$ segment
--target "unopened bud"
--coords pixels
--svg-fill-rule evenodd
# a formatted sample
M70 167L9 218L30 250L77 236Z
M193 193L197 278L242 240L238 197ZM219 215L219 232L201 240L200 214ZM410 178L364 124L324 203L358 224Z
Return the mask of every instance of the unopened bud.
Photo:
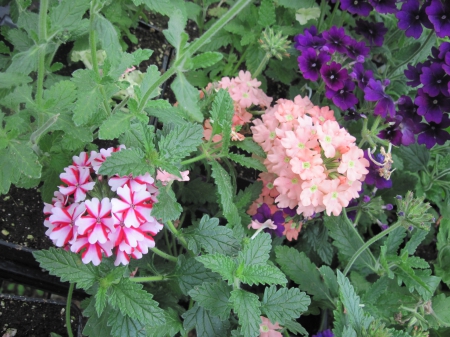
M383 206L382 205L382 209L385 209L389 211L393 209L393 205L391 204L387 204Z

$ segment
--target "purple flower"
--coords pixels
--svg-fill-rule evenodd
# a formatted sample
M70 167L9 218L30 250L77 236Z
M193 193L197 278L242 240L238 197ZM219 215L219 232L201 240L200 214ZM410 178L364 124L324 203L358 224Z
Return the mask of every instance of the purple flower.
M423 91L432 97L436 97L440 93L446 96L450 96L448 91L448 87L449 77L444 70L441 64L437 63L433 63L430 67L423 67L421 76L420 74L420 79L423 84Z
M369 0L370 4L374 7L377 12L385 14L386 13L394 13L397 11L396 4L396 0Z
M353 107L351 107L345 111L344 116L344 120L348 121L353 120L355 121L360 119L363 118L364 115L356 111L357 110Z
M392 182L390 179L388 180L381 176L380 175L380 169L381 167L376 164L369 158L368 153L367 151L364 151L364 157L369 161L370 165L368 169L369 173L366 176L364 182L368 185L374 185L378 189L384 189L392 187ZM384 159L384 155L378 154L374 159L380 163L383 163Z
M330 329L328 329L321 332L316 333L318 334L311 336L314 337L334 337L334 335Z
M361 19L356 20L356 25L355 32L360 35L362 35L368 40L370 45L375 45L380 47L383 45L384 37L388 30L383 23L375 23L363 20Z
M449 115L445 114L442 119L440 123L429 122L428 124L420 123L418 127L420 132L418 139L418 144L425 144L428 149L430 149L436 144L443 145L446 141L450 140L450 135L445 129L450 126L450 120Z
M373 8L366 0L342 0L341 3L341 8L342 10L346 10L352 14L356 14L362 16L368 16Z
M353 39L352 38L350 44L346 46L346 53L349 57L350 58L354 60L358 60L358 57L363 57L363 59L369 54L370 50L363 41L359 42Z
M334 90L326 86L326 91L325 95L328 99L332 99L333 103L342 110L346 110L352 107L359 102L356 97L353 93L355 86L354 82L350 80L346 80L344 83L344 87L338 90Z
M442 119L443 113L450 111L450 99L440 94L435 97L432 97L426 93L422 88L419 88L414 103L419 107L417 112L420 116L424 116L427 122L431 122L440 123Z
M406 30L405 35L408 37L413 37L417 39L420 37L423 31L422 25L422 21L428 19L426 13L420 8L420 4L418 0L409 0L404 2L402 6L400 11L395 14L398 20L398 27L403 30Z
M378 137L382 139L386 139L390 141L393 145L399 146L401 144L403 135L401 130L400 128L400 124L402 120L402 116L396 116L393 118L388 117L387 116L386 121L390 125L385 129L379 132Z
M335 62L331 62L330 66L326 64L322 66L320 72L325 83L328 87L335 91L344 87L344 81L348 79L347 69L341 69L341 64Z
M296 49L302 51L302 52L308 49L309 48L319 49L325 45L325 39L322 38L322 34L317 35L317 29L314 25L309 28L304 30L304 35L300 34L294 37L295 44L294 45Z
M444 42L439 46L439 50L438 59L442 61L445 60L446 53L447 54L450 50L450 43L448 42Z
M402 145L406 146L415 143L415 136L418 132L417 126L418 126L422 119L417 113L418 106L414 104L409 96L401 96L399 100L397 116L401 116L402 118L399 126L401 130L402 134Z
M367 84L368 84L370 79L373 79L373 73L371 70L365 71L364 67L361 63L357 63L354 67L352 73L350 74L352 78L356 79L358 81L358 85L363 91Z
M418 63L415 67L410 64L406 65L408 69L404 71L405 77L411 81L407 82L405 83L410 86L415 87L421 84L420 77L420 76L422 72L422 68L425 66L424 63Z
M443 70L447 73L446 74L450 75L450 52L447 52L445 56L445 64L442 64L442 66Z
M450 4L446 3L445 5L439 0L432 0L430 5L425 9L427 15L429 19L434 26L434 28L438 37L442 37L450 36Z
M324 52L320 52L317 54L315 49L309 48L303 52L301 56L298 57L299 67L303 74L303 77L311 80L316 82L319 77L319 73L321 68L323 64L327 62L331 59L330 55Z
M389 95L385 93L384 89L380 81L375 81L374 79L370 79L368 85L364 89L364 94L365 92L364 98L368 101L377 101L374 111L374 115L379 115L385 118L389 114L392 118L395 114L395 106L393 100Z
M252 220L255 220L262 224L268 220L272 220L275 225L277 225L277 229L273 230L267 228L263 231L271 233L274 232L277 236L282 237L284 230L284 224L285 220L283 216L283 211L281 210L277 211L272 215L269 206L264 202L257 210L256 214L252 216Z
M323 36L326 41L325 46L329 48L329 53L333 53L336 51L340 53L346 53L346 46L350 44L351 38L345 34L345 31L343 27L339 27L333 26L327 31L323 31Z

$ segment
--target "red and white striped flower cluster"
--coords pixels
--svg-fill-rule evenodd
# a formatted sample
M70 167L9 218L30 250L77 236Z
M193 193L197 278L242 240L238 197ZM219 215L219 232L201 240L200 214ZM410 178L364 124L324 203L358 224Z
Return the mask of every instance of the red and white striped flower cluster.
M59 186L59 191L55 192L51 204L45 204L44 211L47 217L43 224L49 229L45 232L56 246L82 254L82 261L86 264L91 262L95 265L99 265L103 256L116 255L115 265L128 264L131 258L139 259L156 245L153 238L163 227L151 214L152 206L157 200L158 189L154 186L154 179L147 173L141 176L106 177L98 174L101 165L112 152L120 151L124 146L116 148L101 149L99 153L91 150L90 156L85 152L73 157L73 162L60 176L61 180L65 185Z

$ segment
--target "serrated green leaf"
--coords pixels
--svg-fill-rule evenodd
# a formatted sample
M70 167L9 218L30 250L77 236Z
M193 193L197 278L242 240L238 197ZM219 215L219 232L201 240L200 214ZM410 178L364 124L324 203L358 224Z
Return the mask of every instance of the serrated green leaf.
M147 101L146 108L151 110L155 109L155 108L159 110L164 109L170 109L172 106L167 100L163 99L158 99L156 100L151 100ZM171 118L173 117L171 116L170 116Z
M179 318L179 314L172 308L168 308L168 309L164 311L165 317L165 323L160 326L153 326L147 329L147 337L168 337L166 336L172 337L183 330L183 325Z
M231 306L229 300L231 288L224 283L226 282L220 281L215 283L205 283L200 286L190 290L189 295L194 300L201 306L206 309L210 311L213 316L217 316L223 321L227 320L230 314Z
M244 266L243 270L236 273L236 275L242 282L247 284L251 286L253 285L266 284L271 285L275 284L286 285L287 280L284 274L277 267L269 265L251 265L249 266Z
M109 315L107 323L111 328L111 337L147 337L146 329L144 324L138 320L130 317L121 313L118 309L109 311Z
M404 227L400 227L389 233L389 234L384 244L387 248L387 254L396 254L398 250L398 249L403 242L403 241L406 236L406 230Z
M130 122L133 117L132 115L119 111L113 114L106 120L102 124L99 129L99 139L106 139L111 140L119 137L123 133L130 129Z
M311 302L310 298L304 292L300 292L299 288L284 288L277 290L276 286L269 287L266 287L264 293L261 308L262 313L266 315L271 322L277 322L284 327L286 321L299 319L301 313L306 311Z
M229 321L221 321L219 317L213 315L207 310L203 308L196 303L193 307L182 315L184 319L183 325L186 331L190 330L195 327L196 331L196 336L201 337L219 337L226 336L229 328Z
M207 268L221 275L224 280L228 281L229 284L232 284L234 277L234 273L236 269L236 262L231 257L216 253L214 254L209 254L200 256L195 259L200 262Z
M297 335L300 334L308 336L309 335L305 328L297 322L295 321L285 321L284 326L287 329L292 333Z
M159 187L158 202L153 205L152 216L165 222L174 220L178 219L183 209L181 205L177 201L175 194L172 189L170 185L162 186L160 182L157 182L157 186Z
M269 254L272 248L270 234L266 233L259 233L255 238L251 240L246 244L241 252L239 252L239 260L243 262L246 266L257 265L265 265L269 258Z
M2 149L0 152L0 194L7 194L10 188L10 185L15 183L19 180L20 176L20 171L15 169L11 164L9 151L6 149Z
M73 108L73 104L77 96L76 87L75 83L65 80L54 84L48 89L44 91L44 97L45 101L44 106L49 110L53 110L52 112L56 113L62 111L67 110L71 111Z
M0 72L0 89L9 88L23 84L29 83L33 80L30 77L21 73L8 73Z
M218 253L226 255L234 255L239 248L239 242L233 237L233 233L231 229L223 226L219 226L219 219L215 218L210 219L208 215L204 215L201 220L197 228L185 231L185 235L188 240L189 248L197 255L200 251L200 247L202 247L209 253Z
M432 300L432 305L433 315L427 315L426 318L431 321L438 321L433 325L438 326L450 326L450 312L448 309L450 306L450 297L446 297L443 293L433 297Z
M100 317L102 314L106 306L107 302L106 296L107 294L108 289L100 286L96 294L95 295L95 308L98 316Z
M334 300L330 294L329 288L325 285L315 264L311 262L304 252L300 252L295 249L284 246L275 247L276 258L276 262L280 265L283 272L293 281L298 284L300 289L306 291L308 294L313 295L316 301L323 300L327 300L332 304L334 304Z
M262 158L266 158L266 154L259 144L258 144L252 140L253 139L247 137L242 141L234 141L230 142L230 146L235 146L251 154L254 154Z
M143 94L146 94L147 92L159 78L160 77L160 73L155 65L150 65L147 69L142 80L142 82L140 86L140 89ZM155 97L159 94L160 90L159 88L155 88L149 96L149 99Z
M425 145L420 145L415 143L408 146L403 146L398 149L398 152L403 161L404 169L413 172L417 172L422 170L427 169L430 156L430 151L426 149Z
M185 46L186 41L182 34L186 35L184 28L186 27L187 19L180 9L174 9L170 16L170 19L168 25L168 29L164 30L163 33L169 43L176 48L177 52L180 54Z
M223 57L223 54L218 52L204 52L206 53L199 54L192 58L192 70L194 70L200 68L206 68L211 66L215 64L220 61Z
M300 24L301 25L305 25L308 21L318 19L320 16L321 12L319 7L315 6L316 7L305 8L301 8L296 11L296 19Z
M174 81L172 82L171 87L175 95L178 102L178 106L183 109L190 119L199 123L203 122L203 115L200 110L198 104L199 94L197 89L189 83L183 73L178 73Z
M150 153L151 151L155 149L154 141L155 131L154 126L150 125L147 125L143 123L133 123L130 128L120 139L121 144L125 144L128 148L132 148L136 147L145 149L146 153Z
M407 243L406 242L405 248L408 252L409 255L413 255L415 252L417 248L423 240L424 240L428 233L428 231L420 229L417 229Z
M371 285L370 289L366 292L362 298L363 303L368 304L376 304L377 299L383 294L386 292L388 286L389 280L387 276L383 276L377 280Z
M69 31L73 30L77 28L84 14L89 8L90 1L88 0L73 1L69 0L60 1L57 6L51 8L49 16L50 18L52 35L57 33L65 30Z
M275 9L274 2L271 0L262 0L259 8L258 23L263 27L267 27L272 25L276 22Z
M245 157L247 156L236 154L230 153L229 152L228 157L235 162L243 166L248 168L252 168L263 172L267 172L267 169L263 163L257 159L252 157Z
M234 104L227 90L220 89L217 93L214 99L210 113L211 115L213 131L212 135L218 134L222 134L222 149L221 153L224 154L228 153L231 134L232 123L232 119L234 114Z
M232 226L239 225L241 221L238 211L236 207L233 202L233 193L232 186L230 181L230 177L220 164L214 160L209 162L212 168L212 175L218 188L218 190L220 197L220 203L225 217Z
M186 124L179 126L168 125L166 124L163 129L163 134L159 140L158 145L160 154L160 158L163 158L167 161L173 163L187 156L192 152L196 150L198 146L202 143L203 133L203 128L200 124L192 123L186 123ZM167 132L167 126L172 129Z
M113 307L119 308L121 313L139 321L144 324L153 325L162 325L165 321L163 310L158 307L158 303L152 300L153 295L142 289L142 285L131 282L129 279L123 278L119 283L111 285L111 292L108 301Z
M166 124L171 123L175 125L184 125L189 117L181 108L172 106L166 108L152 107L143 109L149 116L153 116L157 118L161 123ZM149 101L150 104L153 101Z
M331 296L333 297L337 297L338 295L338 285L335 273L331 268L325 265L324 265L319 268L319 272L323 281L329 290Z
M216 282L218 279L218 275L205 269L205 266L200 262L195 258L191 258L187 259L183 256L181 254L178 258L177 267L175 275L178 279L178 283L181 290L186 296L190 290L197 286L201 285L205 282ZM210 255L204 255L207 256L212 256Z
M94 20L94 28L97 34L96 35L102 47L106 52L108 60L114 65L118 64L121 58L122 50L117 33L112 23L100 14L96 14Z
M172 13L174 9L174 5L172 4L171 0L132 0L135 5L138 6L142 4L145 4L147 8L151 11L157 12L163 15L170 16Z
M137 66L142 62L146 60L149 60L152 54L153 54L153 50L148 49L144 49L138 48L140 49L135 50L132 54L134 61L133 65L135 65Z
M32 45L28 50L15 54L12 59L12 62L6 71L6 73L22 73L23 75L27 75L34 71L36 71L38 66L38 55L40 48L45 48L45 45Z
M328 230L323 224L319 224L312 227L309 231L305 232L305 238L308 243L320 257L324 263L330 265L334 254L333 248L330 242L328 242Z
M242 210L246 212L248 208L253 202L255 200L258 198L261 192L263 186L262 181L257 181L247 187L244 191L240 190L238 194L236 196L234 200L234 203L238 209Z
M126 149L116 152L112 153L112 155L105 160L100 169L99 173L103 175L116 175L123 176L133 174L134 176L143 175L149 171L149 167L144 158L144 153L138 148L132 149Z
M99 318L94 308L94 312L88 313L86 309L83 313L84 315L89 317L89 318L83 330L83 335L91 337L111 337L111 327L107 325L109 315L107 311L103 311L102 315ZM93 302L91 299L91 303Z
M42 165L40 163L38 158L32 149L31 150L30 144L24 144L17 141L10 141L9 144L9 154L10 162L15 170L17 170L27 177L30 178L40 178L41 176Z
M237 314L239 318L239 323L241 327L240 331L244 336L249 337L255 337L259 335L259 329L261 321L260 317L261 313L260 308L261 304L257 295L253 294L241 289L232 290L230 299L233 304L233 309Z
M39 262L41 267L49 271L50 274L60 277L63 282L68 281L72 283L76 283L77 288L89 289L95 282L98 274L95 268L92 264L84 264L81 260L80 256L74 253L66 251L62 249L51 248L48 250L34 251L33 254L34 258Z

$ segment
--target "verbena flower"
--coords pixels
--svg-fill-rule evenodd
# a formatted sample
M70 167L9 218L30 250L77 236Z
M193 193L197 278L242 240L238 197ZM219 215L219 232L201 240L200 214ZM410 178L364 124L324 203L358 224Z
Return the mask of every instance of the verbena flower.
M364 94L365 92L364 98L368 101L377 101L374 111L374 115L379 115L385 118L389 114L392 118L395 114L395 107L393 99L389 95L385 93L384 88L380 81L377 81L373 79L370 79L368 85L364 89Z
M334 90L328 87L326 89L325 96L329 99L331 99L335 105L343 110L346 110L352 107L358 103L358 99L356 97L353 93L355 86L354 82L350 80L346 80L344 83L344 87L338 90Z
M303 52L301 56L298 57L299 67L301 71L304 78L314 81L317 81L319 77L321 66L327 62L331 59L330 55L324 52L320 52L317 54L316 50L312 48L308 48L307 50Z
M433 25L435 30L438 37L442 37L450 36L450 3L444 3L439 0L432 0L429 6L425 10L427 15L429 19Z
M450 119L448 115L449 114L445 114L440 122L441 123L429 122L428 124L422 123L419 124L418 127L419 132L418 141L419 144L425 144L428 149L430 149L436 144L443 145L446 141L450 140L450 134L444 129L450 127Z
M273 231L277 236L282 237L284 230L284 225L285 220L283 216L283 211L279 210L273 213L271 211L268 205L264 203L257 209L257 213L252 216L252 220L258 221L260 224L264 224L268 219L273 223L274 227L266 228L265 231L269 232Z
M368 16L372 10L373 9L372 5L367 2L367 0L342 0L341 3L341 8L342 10L346 10L352 14L356 14L362 16Z
M411 81L405 83L408 85L414 87L419 86L421 83L420 76L422 73L422 68L432 64L430 63L432 62L428 62L424 63L418 63L415 67L410 64L407 65L407 69L404 70L405 77Z
M375 23L367 21L360 19L356 20L356 25L355 32L360 35L364 36L369 42L370 47L374 45L380 47L383 45L384 37L388 30L383 23Z
M282 337L283 335L278 331L276 330L282 329L277 322L273 325L268 318L261 316L260 317L262 321L260 325L260 333L259 337Z

